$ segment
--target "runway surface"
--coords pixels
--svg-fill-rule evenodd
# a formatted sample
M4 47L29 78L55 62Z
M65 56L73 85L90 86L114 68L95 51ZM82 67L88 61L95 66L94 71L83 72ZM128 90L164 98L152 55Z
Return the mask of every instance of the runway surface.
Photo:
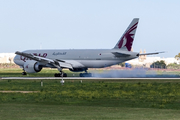
M119 80L117 79L121 80L124 79L131 80L129 79L133 80L131 79L137 80L137 79L141 80L145 79L149 80L147 79L165 79L169 80L174 79L179 79L180 81L180 78L176 77L178 78L175 77L171 78L162 78L164 77L160 78L159 77L157 78L104 78L90 77L63 77L64 80L84 80L88 79L97 80L95 79L99 80L104 79L105 80L109 79L107 80ZM9 79L14 80L16 79L21 80L26 80L41 79L51 79L49 80L54 79L63 79L60 77L2 77L1 79L0 77L1 80L5 80Z

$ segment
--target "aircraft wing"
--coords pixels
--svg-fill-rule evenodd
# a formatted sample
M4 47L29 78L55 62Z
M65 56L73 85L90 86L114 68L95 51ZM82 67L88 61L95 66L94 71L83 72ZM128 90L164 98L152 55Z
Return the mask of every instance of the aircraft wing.
M54 60L47 58L42 57L33 55L33 54L21 52L17 51L16 53L15 51L15 54L23 56L28 58L39 62L43 64L48 64L48 63L54 66L55 67L60 68L60 67L73 69L72 65L71 64L66 62L62 60Z
M139 54L139 56L144 55L151 55L156 54L163 53L165 52L155 52L153 53L145 53Z
M127 57L131 55L129 54L117 52L112 52L112 54L113 54L117 57Z

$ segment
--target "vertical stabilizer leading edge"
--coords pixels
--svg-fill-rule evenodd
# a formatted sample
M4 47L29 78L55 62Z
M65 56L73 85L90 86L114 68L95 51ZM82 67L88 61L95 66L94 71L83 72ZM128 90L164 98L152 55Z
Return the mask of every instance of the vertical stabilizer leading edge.
M139 18L134 18L124 33L117 43L113 49L120 49L124 50L131 51L132 46L134 39L137 27L139 20Z

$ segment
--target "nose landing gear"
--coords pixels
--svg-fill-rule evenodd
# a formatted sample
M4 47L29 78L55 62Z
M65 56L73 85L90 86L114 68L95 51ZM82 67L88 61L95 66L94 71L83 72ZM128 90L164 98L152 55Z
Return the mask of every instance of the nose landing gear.
M26 71L23 69L22 75L27 75Z
M22 72L22 75L27 75L27 73L26 72Z

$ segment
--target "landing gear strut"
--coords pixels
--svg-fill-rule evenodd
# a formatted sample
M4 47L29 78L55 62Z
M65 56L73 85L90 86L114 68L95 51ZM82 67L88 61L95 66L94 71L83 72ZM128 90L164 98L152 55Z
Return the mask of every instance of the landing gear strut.
M63 77L67 77L67 74L62 72L62 68L61 68L59 63L58 63L56 60L55 65L60 73L56 73L55 72L54 77L62 77L63 80Z
M25 71L23 67L23 70L22 75L27 75L26 71Z
M61 73L55 73L54 76L57 77L61 77L62 79L60 82L63 86L65 81L64 82L63 77L67 77L67 74L62 72L62 67L61 69L60 65L58 65L58 67L57 67L59 72ZM60 63L56 63L58 64Z

